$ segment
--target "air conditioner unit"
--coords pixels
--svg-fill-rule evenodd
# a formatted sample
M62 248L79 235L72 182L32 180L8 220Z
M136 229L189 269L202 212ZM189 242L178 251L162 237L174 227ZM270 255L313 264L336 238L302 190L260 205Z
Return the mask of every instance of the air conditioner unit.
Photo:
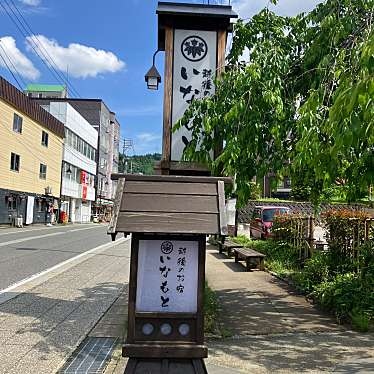
M52 193L52 187L51 186L47 186L45 189L45 195L51 195Z

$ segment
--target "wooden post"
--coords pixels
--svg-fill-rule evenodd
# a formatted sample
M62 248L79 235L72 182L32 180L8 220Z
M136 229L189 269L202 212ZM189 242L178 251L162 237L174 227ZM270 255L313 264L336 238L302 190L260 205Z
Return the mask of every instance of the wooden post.
M309 218L309 242L310 252L310 256L313 254L314 250L314 218L315 217L311 216Z
M171 154L171 139L172 117L172 92L173 70L173 48L174 36L172 27L165 27L165 59L164 90L163 124L163 156L161 164L161 174L168 174L168 172Z

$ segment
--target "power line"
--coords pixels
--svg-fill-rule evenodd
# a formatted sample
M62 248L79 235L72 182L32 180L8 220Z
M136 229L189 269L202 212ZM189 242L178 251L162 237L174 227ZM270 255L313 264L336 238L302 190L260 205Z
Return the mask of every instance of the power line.
M61 77L62 77L63 82L65 77L54 68L58 68L56 63L36 34L35 34L30 25L22 14L19 8L15 3L14 0L9 0L13 5L17 12L20 16L27 28L32 35L38 41L39 47L44 57L48 60L49 60L51 66L56 73L57 74ZM80 97L79 93L72 84L68 82L68 79L66 79L66 83L67 87L69 87L75 96ZM34 44L35 44L34 38L33 40Z
M9 10L6 8L2 2L0 2L1 7L2 7L23 37L27 38L26 32L27 33L29 33L17 15L7 1L8 0L4 0L9 9ZM37 50L38 47L36 43L33 38L31 38L32 42L30 44L31 47L35 53L40 59L50 72L57 81L63 84L65 84L64 79L61 79L61 77L54 67L52 63L51 67L46 61L47 60L46 56L42 53L44 57L45 58L41 57ZM18 24L15 19L15 17L18 21ZM31 35L34 36L35 38L35 35Z
M20 89L22 90L22 88L18 80L12 70L9 66L4 57L0 52L0 56L6 67L13 77L17 84ZM12 62L9 58L9 57L5 51L5 50L2 45L1 40L0 41L0 46L4 53L8 58L13 67L14 67L13 63ZM16 69L14 70L19 74ZM19 76L20 78L20 75Z

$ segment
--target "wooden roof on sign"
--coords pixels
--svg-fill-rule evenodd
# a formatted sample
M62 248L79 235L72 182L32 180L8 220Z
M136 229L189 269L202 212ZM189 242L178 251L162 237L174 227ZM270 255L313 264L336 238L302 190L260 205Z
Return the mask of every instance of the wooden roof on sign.
M231 30L231 26L230 22L231 18L236 18L239 16L233 11L231 6L205 4L189 3L159 2L156 12L158 16L158 50L165 51L165 28L168 27L181 29L214 31L221 30Z
M123 175L117 174L112 176L112 180L118 180L113 216L107 233L114 235L119 232L126 233L153 233L188 234L216 234L227 235L227 229L225 215L225 206L224 183L232 183L230 178L171 176L166 175L158 176Z

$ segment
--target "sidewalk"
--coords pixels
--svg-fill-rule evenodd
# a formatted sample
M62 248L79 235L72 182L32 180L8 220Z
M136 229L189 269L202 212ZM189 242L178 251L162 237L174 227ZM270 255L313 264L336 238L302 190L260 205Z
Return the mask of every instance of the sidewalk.
M208 363L235 368L245 373L317 373L326 372L355 373L374 373L374 334L363 334L350 331L338 325L328 316L317 310L301 296L296 293L283 282L265 272L258 271L246 272L242 264L235 264L234 260L218 253L215 247L208 245L206 273L209 285L218 295L220 307L220 322L231 335L229 339L208 341L209 353Z
M128 281L129 267L129 242L120 241L117 245L104 245L103 249L88 255L69 265L68 269L60 269L58 273L50 273L44 282L28 290L23 289L20 295L0 305L0 373L13 374L25 374L29 373L48 374L55 373L92 329L121 293Z

